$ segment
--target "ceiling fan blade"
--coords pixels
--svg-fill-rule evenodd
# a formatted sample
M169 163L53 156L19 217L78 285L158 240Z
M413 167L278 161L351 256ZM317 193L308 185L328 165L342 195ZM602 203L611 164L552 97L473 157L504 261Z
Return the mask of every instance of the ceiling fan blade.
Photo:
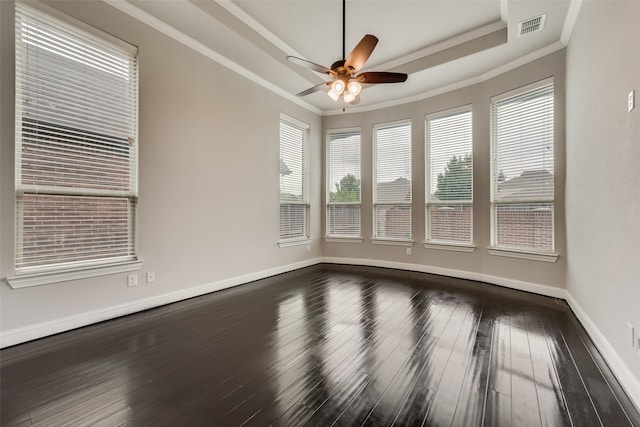
M364 84L394 83L403 82L407 81L407 74L403 73L383 72L374 72L366 72L359 74L356 78L356 80Z
M297 94L297 96L305 96L323 89L323 86L326 86L330 84L330 82L323 82Z
M374 49L378 42L378 38L367 33L356 46L345 61L345 66L351 73L356 72L362 68Z
M307 68L320 73L325 74L332 75L332 70L328 68L312 62L293 56L287 56L286 59L292 62L297 65Z

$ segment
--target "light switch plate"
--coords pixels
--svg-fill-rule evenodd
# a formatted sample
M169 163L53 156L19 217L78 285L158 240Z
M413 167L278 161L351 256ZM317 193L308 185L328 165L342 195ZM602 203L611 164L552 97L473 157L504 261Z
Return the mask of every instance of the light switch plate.
M635 90L631 90L628 95L628 111L630 112L634 110L635 108Z

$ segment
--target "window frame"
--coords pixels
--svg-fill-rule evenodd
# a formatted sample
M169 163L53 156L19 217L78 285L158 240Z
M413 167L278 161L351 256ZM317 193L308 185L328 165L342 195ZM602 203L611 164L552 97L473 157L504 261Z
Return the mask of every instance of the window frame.
M555 244L556 224L556 199L555 195L556 179L556 123L556 96L557 92L553 76L549 77L491 97L490 102L490 240L489 253L493 255L547 262L555 262L558 257ZM553 94L553 126L551 133L553 140L553 186L554 190L553 197L549 198L540 197L536 198L527 198L511 200L496 199L496 175L500 173L497 169L498 156L497 143L497 118L495 118L497 104L509 99L518 97L527 93L544 88L546 86L550 86ZM498 205L513 204L543 203L552 205L551 216L551 248L547 250L531 247L525 248L498 244L498 224L497 211Z
M284 203L279 197L279 206L280 210L279 217L279 224L282 224L282 205L301 205L305 207L304 214L303 235L283 238L281 234L281 229L279 226L279 237L278 244L280 248L309 244L311 242L310 231L310 199L309 194L310 190L309 181L309 157L310 135L310 125L284 113L280 113L278 125L279 133L279 159L282 159L282 139L280 136L280 130L283 122L298 129L303 131L304 139L301 143L301 153L302 159L301 164L303 169L302 178L302 196L303 200L299 202L290 202ZM279 184L279 194L283 191Z
M412 207L413 199L413 128L411 118L375 124L373 125L372 134L372 207L373 228L371 242L377 244L403 246L411 246L414 244L413 235L413 209ZM378 142L378 131L382 129L401 126L402 125L408 125L409 129L409 154L411 158L409 163L411 167L409 191L410 199L404 202L377 202L377 180L378 172L377 164ZM407 206L409 209L409 238L389 237L377 236L377 206Z
M92 191L85 187L73 188L63 186L49 185L32 188L35 184L22 184L21 153L24 119L22 103L23 98L16 88L25 71L17 60L14 66L16 91L14 103L15 108L14 193L14 276L5 278L12 288L19 288L139 270L142 264L138 249L137 205L138 195L138 174L139 72L138 48L126 42L61 12L45 4L34 2L28 3L17 1L12 19L15 24L13 46L17 55L23 48L18 49L17 32L20 28L18 22L23 16L38 20L45 26L64 29L75 41L90 40L98 45L108 46L119 51L133 60L132 67L128 69L132 80L130 88L132 93L130 122L132 126L132 132L129 136L129 144L134 148L128 151L129 161L129 190L125 191L96 189ZM99 258L77 261L62 257L57 262L34 265L18 265L18 252L23 233L18 198L25 194L77 197L81 202L83 197L101 197L108 196L128 199L130 205L127 223L128 246L132 251L126 256ZM92 132L87 129L78 128L81 133ZM110 54L105 49L104 54Z
M466 252L471 252L475 251L476 246L474 242L474 204L473 193L474 189L473 180L474 161L473 144L473 104L467 104L460 106L451 108L428 114L425 117L425 182L425 240L423 243L425 248L434 249L439 249ZM430 157L431 151L430 128L430 123L432 120L460 114L470 112L471 152L472 171L471 180L471 199L467 200L443 201L432 201L430 188L431 182L431 164ZM445 207L453 204L458 205L471 206L470 223L470 238L468 242L432 239L430 235L430 223L429 206L441 206Z
M325 193L326 201L325 241L332 242L341 242L358 243L362 242L362 175L361 171L362 159L362 132L360 127L352 127L348 128L340 128L327 130L325 135L326 181L326 189ZM358 166L361 175L357 178L360 180L360 193L358 202L330 202L330 195L332 187L331 176L332 167L331 158L331 136L338 134L357 134L359 138L358 145ZM353 206L358 208L358 222L359 234L334 234L330 233L330 226L331 216L330 211L332 206Z

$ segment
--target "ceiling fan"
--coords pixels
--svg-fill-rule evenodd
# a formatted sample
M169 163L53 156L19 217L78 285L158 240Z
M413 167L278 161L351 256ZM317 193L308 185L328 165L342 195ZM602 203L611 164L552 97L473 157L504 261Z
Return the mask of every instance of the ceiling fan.
M359 102L359 95L363 84L395 83L407 81L407 74L390 72L378 72L374 71L358 73L368 59L378 42L378 38L369 34L365 35L345 60L345 0L343 0L343 24L342 29L343 41L342 60L335 61L330 68L293 56L287 56L288 60L296 64L320 73L329 75L333 80L321 83L297 94L297 96L304 96L320 90L325 87L329 87L328 95L336 102L342 95L345 102L353 105Z

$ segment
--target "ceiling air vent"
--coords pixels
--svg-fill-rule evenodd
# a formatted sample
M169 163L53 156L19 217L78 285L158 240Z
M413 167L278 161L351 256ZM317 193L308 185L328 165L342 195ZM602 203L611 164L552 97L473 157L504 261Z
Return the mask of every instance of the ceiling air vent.
M546 14L544 14L518 23L518 37L523 36L532 33L540 31L544 28L546 18Z

